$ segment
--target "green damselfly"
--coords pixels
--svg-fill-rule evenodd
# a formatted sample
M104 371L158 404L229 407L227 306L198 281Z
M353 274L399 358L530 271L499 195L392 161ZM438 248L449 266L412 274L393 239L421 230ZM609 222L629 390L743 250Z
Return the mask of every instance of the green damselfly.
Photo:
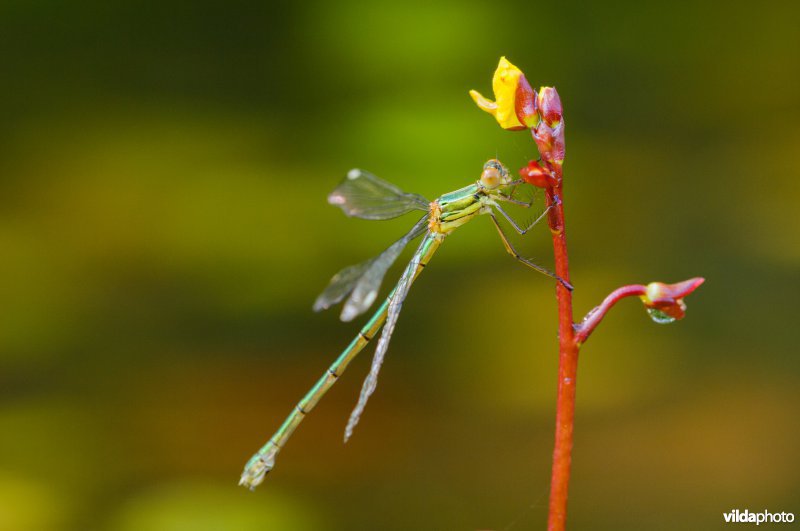
M345 431L345 442L349 438L377 384L377 378L403 303L412 284L448 234L482 213L489 215L497 230L508 253L527 266L557 280L569 290L572 286L548 270L521 256L513 247L498 222L495 212L499 212L520 234L524 234L545 216L547 209L523 229L501 206L501 201L530 208L531 203L514 199L515 190L523 181L511 179L507 170L499 161L492 159L485 164L479 180L473 184L444 195L431 203L420 195L407 193L367 172L356 169L350 171L345 179L328 197L329 203L340 207L348 216L371 220L391 219L417 210L425 213L409 232L376 257L338 272L313 305L315 311L326 309L346 298L340 317L344 321L350 321L367 310L376 299L383 277L409 242L422 235L421 243L392 291L354 339L294 409L271 439L247 462L239 484L253 489L263 481L264 477L273 467L276 456L300 423L341 375L352 360L383 327L371 368L362 388L358 402L351 415Z

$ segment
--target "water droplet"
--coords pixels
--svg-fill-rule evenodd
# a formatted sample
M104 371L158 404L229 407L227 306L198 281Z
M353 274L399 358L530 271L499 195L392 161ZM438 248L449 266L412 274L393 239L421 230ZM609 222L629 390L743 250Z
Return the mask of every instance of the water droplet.
M677 319L657 309L651 308L647 308L647 312L653 321L658 324L668 324L675 321Z

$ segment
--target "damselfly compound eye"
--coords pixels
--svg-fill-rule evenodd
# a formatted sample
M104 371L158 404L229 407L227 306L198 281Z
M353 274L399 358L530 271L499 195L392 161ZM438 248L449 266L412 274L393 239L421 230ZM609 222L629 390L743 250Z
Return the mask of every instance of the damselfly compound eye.
M483 186L489 189L493 189L503 184L506 184L508 180L508 175L507 171L501 163L497 159L492 159L485 163L480 180Z

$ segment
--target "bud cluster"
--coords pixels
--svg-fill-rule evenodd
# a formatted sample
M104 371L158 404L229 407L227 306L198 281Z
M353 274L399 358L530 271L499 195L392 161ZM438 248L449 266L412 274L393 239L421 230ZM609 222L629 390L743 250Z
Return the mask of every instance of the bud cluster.
M532 162L520 172L524 180L536 186L544 187L560 182L565 151L563 111L560 97L554 87L541 87L538 93L531 86L522 72L502 56L493 77L493 89L495 101L489 100L476 91L470 91L471 96L479 108L493 115L501 127L508 130L530 130L540 153L541 162Z

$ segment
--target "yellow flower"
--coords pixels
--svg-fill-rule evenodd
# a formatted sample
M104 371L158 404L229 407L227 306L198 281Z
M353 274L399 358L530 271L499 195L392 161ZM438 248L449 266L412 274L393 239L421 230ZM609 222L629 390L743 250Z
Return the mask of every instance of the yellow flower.
M474 90L470 90L470 96L481 109L493 115L502 128L513 130L526 129L534 126L539 122L539 118L536 108L536 92L531 88L522 72L505 58L502 56L493 77L493 90L496 101L489 100Z

